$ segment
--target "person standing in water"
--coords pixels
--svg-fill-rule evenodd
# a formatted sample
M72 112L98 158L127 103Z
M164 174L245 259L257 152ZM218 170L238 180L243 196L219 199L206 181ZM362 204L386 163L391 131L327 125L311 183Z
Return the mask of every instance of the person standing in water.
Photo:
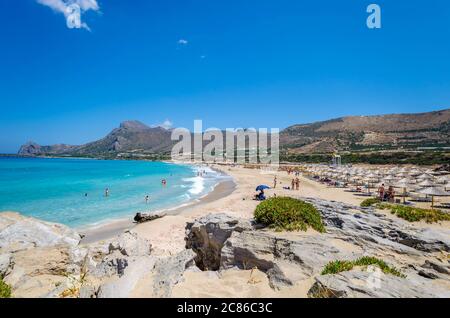
M109 188L105 188L105 197L108 197L109 195Z
M147 196L146 194L145 199L146 204L148 204L149 198L148 194Z

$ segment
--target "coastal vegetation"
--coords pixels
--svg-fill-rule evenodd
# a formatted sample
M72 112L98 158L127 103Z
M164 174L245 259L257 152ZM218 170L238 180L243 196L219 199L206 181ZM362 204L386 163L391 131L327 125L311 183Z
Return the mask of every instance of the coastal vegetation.
M428 223L436 223L442 221L450 221L450 215L440 210L432 209L426 209L408 206L393 204L380 203L375 206L381 210L390 210L391 213L409 222L416 222L424 220Z
M3 281L3 280L0 276L0 298L10 298L11 296L11 287Z
M376 266L380 268L382 272L386 274L390 274L395 276L404 278L407 277L394 267L389 266L386 262L382 260L375 257L371 257L365 256L353 261L342 261L338 260L328 263L322 271L321 275L336 274L341 272L348 271L352 270L355 266L359 267Z
M363 207L369 207L381 202L379 198L370 198L366 199L360 203L360 206Z
M322 233L326 231L319 212L313 205L303 201L288 197L274 197L276 198L271 198L259 204L254 213L256 221L271 227L279 231L283 230L292 231L306 231L308 227L310 227L317 231Z

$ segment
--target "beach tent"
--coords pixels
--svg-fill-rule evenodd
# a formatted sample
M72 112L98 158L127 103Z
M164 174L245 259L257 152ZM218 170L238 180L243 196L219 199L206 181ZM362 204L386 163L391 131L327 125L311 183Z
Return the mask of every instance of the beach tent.
M421 194L430 195L432 198L431 207L433 210L434 206L434 197L437 196L450 196L450 193L444 191L437 187L427 187L416 191L416 192Z

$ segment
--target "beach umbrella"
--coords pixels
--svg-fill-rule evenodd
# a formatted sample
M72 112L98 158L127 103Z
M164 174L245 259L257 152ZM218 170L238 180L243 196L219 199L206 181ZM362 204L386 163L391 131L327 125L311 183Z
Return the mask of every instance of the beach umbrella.
M411 187L411 181L409 179L405 178L400 180L394 184L394 187L401 188L403 189L403 203L407 202L406 201L406 189L410 187Z
M423 188L415 192L422 194L429 195L432 197L431 207L433 210L434 206L434 197L437 196L450 196L450 195L448 192L444 191L437 187L426 187L428 188Z
M399 173L406 173L408 170L404 167L402 167L399 171Z
M439 183L444 184L450 181L450 178L449 180L448 176L444 175L445 176L441 176L436 179L436 182Z
M450 182L448 182L444 185L443 186L446 191L449 191L446 189L450 189Z
M375 182L379 180L377 178L369 177L367 178L366 178L363 180L367 182L368 192L369 193L370 193L371 185Z
M435 185L434 182L431 181L427 179L425 179L425 180L417 184L418 186L423 187L431 187Z
M411 176L417 176L421 174L421 171L417 169L414 169L410 171L409 174Z
M270 187L266 185L260 185L256 187L256 191L262 191L268 189L270 189Z
M383 180L388 181L392 181L396 179L393 175L389 175L384 178L383 179Z
M416 177L417 180L432 180L433 178L434 177L428 174L422 174Z

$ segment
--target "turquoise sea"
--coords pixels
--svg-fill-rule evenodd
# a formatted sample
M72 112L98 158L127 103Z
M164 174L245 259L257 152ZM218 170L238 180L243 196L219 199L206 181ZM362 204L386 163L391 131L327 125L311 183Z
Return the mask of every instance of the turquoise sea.
M113 219L132 218L136 212L153 212L178 206L200 197L211 191L221 176L210 169L184 165L178 165L160 162L132 161L116 161L81 159L8 158L4 156L0 161L0 211L11 211L53 222L62 223L72 227L91 225ZM203 176L198 176L199 169L206 172ZM166 187L161 184L162 178L167 180ZM105 196L105 188L109 188L109 196ZM149 195L148 203L144 198Z

